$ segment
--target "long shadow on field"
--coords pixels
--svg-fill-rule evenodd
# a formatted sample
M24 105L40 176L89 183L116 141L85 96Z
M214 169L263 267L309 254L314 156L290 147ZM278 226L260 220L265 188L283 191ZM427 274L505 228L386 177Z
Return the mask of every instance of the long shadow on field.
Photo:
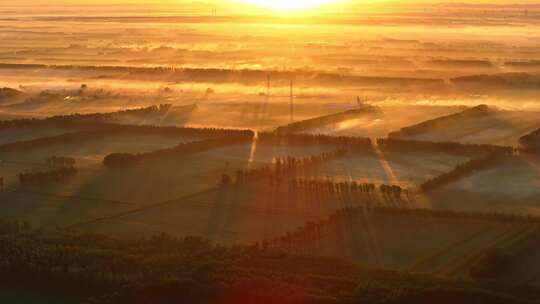
M219 233L220 229L222 229L223 224L227 207L227 201L229 197L230 193L230 187L221 187L217 193L215 198L214 203L210 211L207 227L207 235L208 239L212 241L216 241Z
M229 233L234 231L235 227L239 225L241 211L241 207L238 205L239 197L238 197L242 190L238 187L221 187L216 195L213 206L210 211L207 228L207 236L209 240L219 242L220 240L220 235L229 232Z

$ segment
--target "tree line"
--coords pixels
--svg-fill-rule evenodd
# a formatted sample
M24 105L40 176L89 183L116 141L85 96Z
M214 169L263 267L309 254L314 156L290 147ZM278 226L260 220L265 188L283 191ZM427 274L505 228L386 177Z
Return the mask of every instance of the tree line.
M381 112L379 108L368 105L365 105L360 108L348 110L343 112L317 117L301 121L294 122L289 124L285 126L278 127L274 132L281 135L286 134L299 133L314 129L320 128L328 125L335 124L348 120L354 119L359 117L365 114L372 113L376 113Z
M410 140L387 138L376 138L377 145L383 149L406 152L426 152L430 153L434 152L461 155L476 155L494 152L509 153L517 152L515 148L508 146L502 146L487 144L465 144L457 142L437 142ZM264 143L279 144L320 145L332 145L344 147L350 149L357 149L370 152L374 152L373 144L371 139L366 137L342 136L334 136L319 134L280 134L273 132L260 132L258 135L258 140Z
M342 158L348 154L348 150L341 148L336 150L306 157L293 157L289 156L285 157L278 157L274 159L273 163L250 169L238 170L234 179L227 174L223 174L221 181L221 186L228 186L234 183L237 184L243 184L258 180L262 178L268 178L271 184L281 184L285 176L292 176L298 172L302 172L320 164L332 160Z
M67 180L76 175L79 171L75 168L76 160L71 157L66 157L53 156L45 158L45 163L49 170L36 172L26 173L21 173L18 175L20 183L23 185L30 185L41 184L51 182L63 182Z
M41 138L21 141L0 145L0 152L11 152L26 149L33 149L53 145L87 141L117 135L132 133L137 135L146 134L156 134L170 136L200 137L205 138L229 137L242 136L247 133L252 134L251 131L236 130L230 129L206 128L161 127L148 125L131 125L109 124L102 124L95 129L73 132L69 132L64 134Z
M258 140L263 143L268 143L276 145L326 145L339 146L350 149L358 149L362 150L373 151L373 147L370 138L363 137L341 136L334 136L319 134L280 134L273 132L260 132L258 135Z
M378 145L382 148L405 152L408 151L435 152L450 154L465 155L475 155L495 152L512 154L515 150L513 147L492 145L488 144L466 144L454 142L434 142L426 141L406 140L387 138L379 138L377 141Z
M458 165L452 170L430 179L421 184L421 189L424 191L431 191L457 181L478 171L490 169L499 164L510 155L509 153L493 152L481 157L472 159L462 164Z
M350 182L344 181L337 182L330 179L323 180L319 179L296 178L291 180L291 187L293 190L302 189L311 191L335 193L339 192L344 193L349 193L362 192L367 194L374 193L378 189L382 194L394 197L400 199L403 193L408 193L408 190L398 185L390 185L382 184L377 187L374 183L359 183L355 181Z
M57 168L46 171L35 172L29 173L19 173L19 180L22 185L33 185L46 183L51 182L64 182L77 174L78 170L74 167L60 167L62 168Z
M234 131L231 135L218 138L214 138L203 140L179 144L171 148L161 149L155 151L144 153L112 153L106 156L103 160L104 165L109 168L116 168L136 165L144 161L152 159L160 159L181 156L200 152L211 149L249 141L251 141L253 137L253 133L250 131Z
M171 110L172 106L171 104L161 104L159 105L155 105L133 109L120 110L115 112L83 114L57 115L41 119L35 118L8 120L0 121L0 129L16 128L37 126L41 126L51 124L62 126L81 127L81 126L90 127L95 127L105 123L118 123L127 118L143 119L149 115L161 115L165 114ZM191 111L193 107L186 107L186 111Z
M481 105L471 108L467 109L458 113L452 114L446 116L440 117L422 122L409 127L405 127L396 132L389 133L389 138L397 138L413 136L419 135L430 131L435 128L447 125L458 123L460 119L473 117L483 117L491 114L492 110L486 105Z

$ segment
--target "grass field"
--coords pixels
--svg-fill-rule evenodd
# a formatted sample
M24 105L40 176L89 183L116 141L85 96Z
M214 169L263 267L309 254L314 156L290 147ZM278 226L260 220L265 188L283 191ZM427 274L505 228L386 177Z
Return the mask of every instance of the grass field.
M426 141L455 142L479 144L491 144L517 146L520 137L527 134L540 127L539 112L531 111L505 111L491 108L487 114L480 116L467 116L454 118L438 123L421 133L410 136L403 136L399 138Z
M386 137L389 133L400 129L414 123L431 119L441 116L455 113L460 111L464 108L457 106L419 106L412 105L408 106L380 106L381 112L376 114L368 115L364 115L355 119L348 120L340 123L309 131L308 133L315 134L324 134L338 136L380 137Z
M345 158L331 161L320 166L305 174L309 177L313 177L324 178L329 177L337 180L348 181L367 182L393 184L397 184L407 188L414 188L419 186L423 182L428 179L443 173L449 171L457 165L467 160L467 157L438 153L409 152L405 153L389 150L387 151L382 151L382 158L375 154L353 151Z
M193 140L192 138L176 138L133 134L109 138L96 139L79 144L69 144L55 145L3 155L2 170L8 189L0 195L3 203L0 207L1 217L25 220L37 225L68 225L132 209L138 207L176 199L208 189L215 189L223 173L233 174L238 170L271 163L274 157L288 155L302 157L318 154L324 151L334 150L332 146L280 146L246 143L219 148L195 154L164 159L156 159L134 167L118 169L108 169L101 164L103 157L110 152L142 152L161 147L168 147L179 142ZM78 175L63 183L51 183L20 187L17 178L19 173L45 170L44 158L51 155L74 156L77 160Z
M481 257L486 249L501 246L507 246L533 224L515 223L477 219L444 218L401 213L376 213L365 212L348 217L341 218L337 221L327 222L318 235L307 235L302 239L297 239L292 250L299 253L305 253L342 258L353 261L367 267L380 267L390 269L450 276L469 276L468 271L473 261Z
M38 138L55 136L71 132L75 132L80 131L74 127L73 128L51 124L47 125L36 127L17 127L0 130L0 145L20 141L24 141L36 139Z
M540 160L536 157L530 155L512 158L495 168L477 173L429 194L429 197L435 208L476 210L487 211L495 211L521 213L540 214Z

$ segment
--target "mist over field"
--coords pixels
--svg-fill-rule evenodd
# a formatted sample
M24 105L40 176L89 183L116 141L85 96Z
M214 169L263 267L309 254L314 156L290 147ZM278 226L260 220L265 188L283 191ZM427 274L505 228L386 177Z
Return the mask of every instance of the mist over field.
M19 304L305 303L538 303L540 286L540 3L536 1L361 1L205 0L129 1L5 0L0 3L0 283L0 302Z

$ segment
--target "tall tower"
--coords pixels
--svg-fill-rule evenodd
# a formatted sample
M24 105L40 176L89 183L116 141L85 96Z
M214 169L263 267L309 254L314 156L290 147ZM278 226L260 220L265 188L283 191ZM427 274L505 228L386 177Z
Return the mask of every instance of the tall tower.
M270 87L270 76L268 73L267 78L267 84L266 99L266 100L267 105L269 101Z
M270 93L270 74L267 74L267 85L265 97L265 104L263 106L263 115L266 115L267 109L269 103Z
M290 101L290 122L293 123L294 121L294 103L293 86L293 81L291 78L290 85L290 93L289 97Z

